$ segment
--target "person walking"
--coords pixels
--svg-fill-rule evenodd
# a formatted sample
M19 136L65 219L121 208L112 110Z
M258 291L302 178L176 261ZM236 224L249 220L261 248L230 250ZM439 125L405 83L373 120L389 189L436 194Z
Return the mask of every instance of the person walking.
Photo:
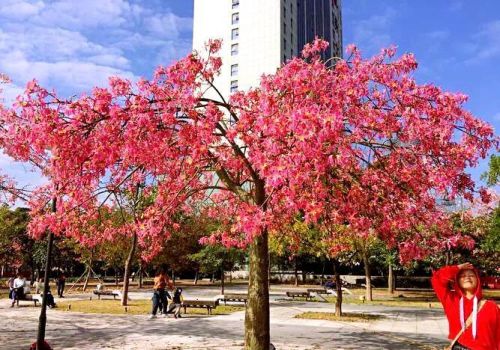
M63 293L64 293L66 276L65 276L63 272L61 272L57 280L57 293L60 298L64 298Z
M458 350L500 350L500 310L494 301L483 300L479 273L469 262L458 265L446 266L434 272L431 281L434 290L443 306L449 325L449 333L448 337L452 342L447 349Z
M15 277L10 277L6 283L9 289L9 299L14 299L13 296L14 283Z
M170 289L173 287L172 283L166 274L164 269L160 269L156 275L154 279L154 291L152 300L153 302L152 313L149 318L153 319L157 317L158 308L166 317L167 309L167 298L171 298L167 290L166 291L167 285Z

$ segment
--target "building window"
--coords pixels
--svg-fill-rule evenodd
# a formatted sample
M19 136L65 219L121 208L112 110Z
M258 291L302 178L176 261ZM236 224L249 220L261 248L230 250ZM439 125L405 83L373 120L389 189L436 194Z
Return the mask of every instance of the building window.
M239 13L233 13L232 16L232 24L234 25L239 23Z
M283 22L283 32L286 36L286 22Z
M231 55L233 56L238 55L239 49L239 45L237 44L232 44L231 47Z
M232 33L231 37L233 41L234 40L238 39L239 35L239 28L235 28L233 30L232 28Z
M235 64L231 65L231 76L236 76L238 73L238 64Z
M236 80L232 80L231 83L230 88L230 92L233 93L237 91L238 89L238 81Z
M286 49L287 45L286 46L287 42L286 44L286 38L283 38L283 48Z
M283 17L286 17L286 8L287 7L283 6Z
M232 0L232 9L237 9L239 6L239 0Z

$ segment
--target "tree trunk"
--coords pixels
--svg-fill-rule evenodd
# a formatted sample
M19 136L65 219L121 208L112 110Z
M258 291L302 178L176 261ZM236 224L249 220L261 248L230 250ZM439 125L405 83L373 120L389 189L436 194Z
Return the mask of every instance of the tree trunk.
M135 251L137 243L137 235L135 232L133 235L130 249L125 265L123 284L122 295L121 305L123 306L127 306L128 298L129 279L132 263L135 253Z
M249 273L248 302L245 317L245 349L258 350L269 350L270 338L270 331L269 308L268 269L269 263L268 234L267 229L264 229L261 235L255 238L249 249Z
M389 263L388 272L388 291L390 294L394 294L394 285L395 285L394 281L394 277L393 264L391 263Z
M372 292L371 277L369 261L368 253L365 249L363 252L363 258L365 273L366 293L366 300L369 301L373 301Z
M335 314L338 318L342 316L342 306L343 298L342 283L338 269L338 262L335 258L333 261L333 268L336 291L337 294L335 308Z
M47 296L49 288L49 280L50 274L52 253L53 241L53 235L52 231L49 231L47 241L47 252L45 264L44 284L41 309L39 319L36 347L39 350L44 348L45 337L46 323ZM56 212L56 198L53 198L52 201L51 211L54 213Z
M307 284L307 273L304 268L304 264L301 264L302 270L302 284Z
M199 276L199 274L198 269L195 274L194 285L197 285Z
M298 270L297 257L295 257L294 260L294 270L295 282L295 286L298 286L299 285L298 274Z
M86 291L88 284L89 279L91 274L92 268L91 270L90 264L87 268L87 275L86 275L83 287L83 291Z
M142 289L143 285L143 268L142 261L140 261L139 274L139 289Z
M325 276L324 275L326 262L323 259L322 269L321 278L320 276L320 281L319 285L321 286L323 285Z
M224 271L225 270L221 269L221 294L224 295L225 281Z
M119 269L115 268L115 286L118 286L118 270Z

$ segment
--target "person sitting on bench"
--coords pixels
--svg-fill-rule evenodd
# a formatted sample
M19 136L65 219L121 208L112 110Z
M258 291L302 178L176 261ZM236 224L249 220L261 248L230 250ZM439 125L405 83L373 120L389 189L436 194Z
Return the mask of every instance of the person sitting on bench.
M14 280L13 285L12 298L12 302L11 307L14 307L15 302L20 299L24 299L25 295L24 293L24 289L26 282L22 275L18 273L17 278Z

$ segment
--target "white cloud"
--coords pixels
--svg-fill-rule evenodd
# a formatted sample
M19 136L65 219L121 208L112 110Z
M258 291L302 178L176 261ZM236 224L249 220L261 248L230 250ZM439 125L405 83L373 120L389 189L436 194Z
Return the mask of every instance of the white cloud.
M500 20L485 23L478 32L470 36L469 39L460 45L460 50L468 57L464 62L467 64L475 64L480 63L484 60L493 59L500 57Z
M382 48L392 44L390 35L388 34L390 25L398 12L392 8L388 6L383 13L374 15L366 19L358 21L354 23L353 34L354 43L363 51L367 51L368 54L372 54L377 52Z
M160 15L156 15L149 17L146 21L148 30L153 34L158 37L166 39L174 39L179 37L180 32L184 31L188 28L190 29L192 26L192 20L188 18L179 17L171 13Z
M17 95L21 94L27 81L36 78L45 87L56 90L62 97L88 91L93 87L107 85L109 76L118 75L134 81L137 77L134 71L148 69L154 64L166 64L190 51L192 19L176 15L161 2L122 0L0 0L0 73L5 73L14 80L12 84L2 85L3 92L0 96L7 105L11 104ZM4 155L0 155L0 172L6 172L24 185L29 184L35 186L47 181L38 174L33 174L26 166L14 162Z
M25 57L22 52L16 51L0 59L0 65L10 76L13 80L26 82L34 77L41 82L42 85L52 87L72 88L78 91L87 90L95 86L102 85L106 85L108 77L115 75L119 75L134 80L135 76L131 72L122 70L118 68L75 59L71 60L64 60L53 62L30 60Z
M127 15L130 11L130 6L127 1L121 0L87 0L83 1L77 0L62 0L48 3L33 21L40 24L45 25L56 24L62 27L76 29L95 28L99 27L99 29L117 26L123 24L127 21Z
M6 106L10 106L15 100L17 96L21 95L24 91L22 87L15 84L9 83L10 84L1 85L0 88L0 104L2 104Z
M6 174L10 177L15 180L17 188L22 188L30 190L34 189L36 187L47 183L47 179L41 174L39 170L35 168L31 165L27 163L18 162L13 159L2 152L0 152L0 174Z
M476 59L487 59L495 57L500 55L500 20L495 20L497 21L490 22L484 25L483 29L481 31L476 37L482 42L479 45L479 51L477 52Z
M26 1L14 0L3 0L0 9L0 16L12 19L16 19L20 20L37 15L41 11L45 5L43 1L30 2Z

